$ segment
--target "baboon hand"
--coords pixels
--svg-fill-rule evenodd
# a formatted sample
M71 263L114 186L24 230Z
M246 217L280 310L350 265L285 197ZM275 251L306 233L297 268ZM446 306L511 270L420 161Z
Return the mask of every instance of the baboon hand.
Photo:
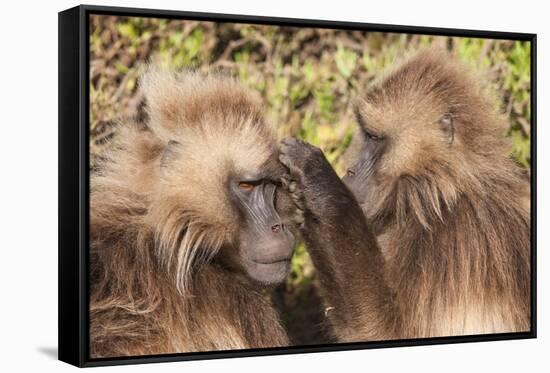
M327 162L321 150L318 148L304 141L294 138L285 138L280 142L279 151L279 159L289 170L291 176L301 182L306 183L309 176L320 167L323 167Z
M304 221L304 212L307 208L305 194L310 178L315 176L312 173L317 167L327 163L321 150L301 140L294 138L286 138L280 142L279 152L279 159L283 165L288 168L289 173L283 177L281 181L284 188L288 191L297 207L298 210L296 215L295 222L301 227Z

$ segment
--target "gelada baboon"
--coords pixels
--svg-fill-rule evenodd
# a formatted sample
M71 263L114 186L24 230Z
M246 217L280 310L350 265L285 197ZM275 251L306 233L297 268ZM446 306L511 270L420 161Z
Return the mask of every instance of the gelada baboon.
M510 146L504 135L507 125L475 76L444 52L428 49L406 60L366 92L357 102L356 111L361 141L355 161L341 182L319 149L295 139L282 141L280 160L290 169L290 177L285 182L303 211L301 229L324 288L327 315L341 341L358 341L524 331L530 330L530 244L529 189L518 168L509 157Z
M284 223L294 207L277 186L285 169L278 161L277 145L272 129L265 123L259 101L232 80L218 76L192 73L173 73L150 69L141 82L146 96L149 124L140 126L122 125L98 172L91 178L91 294L90 315L91 357L99 357L268 347L288 345L287 337L272 306L261 291L265 286L279 283L286 277L294 245L294 235Z

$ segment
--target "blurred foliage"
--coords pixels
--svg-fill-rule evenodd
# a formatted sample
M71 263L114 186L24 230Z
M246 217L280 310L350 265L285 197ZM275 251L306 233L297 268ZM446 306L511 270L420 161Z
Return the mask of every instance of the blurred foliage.
M340 175L343 170L342 156L351 142L355 126L351 110L352 98L379 73L409 51L430 45L438 45L449 50L487 78L489 90L500 100L502 111L510 121L509 134L513 143L512 156L529 171L530 163L530 43L515 41L320 29L305 29L286 27L142 18L92 16L90 24L91 134L91 147L92 157L113 131L112 123L134 115L143 99L138 88L138 78L147 62L152 62L173 68L192 68L204 71L214 69L226 71L260 94L264 98L268 119L276 125L279 136L297 136L320 147ZM293 299L310 291L315 275L312 265L303 245L299 245L293 260L291 274L283 289L282 303L293 303ZM308 343L314 337L297 335L298 342Z

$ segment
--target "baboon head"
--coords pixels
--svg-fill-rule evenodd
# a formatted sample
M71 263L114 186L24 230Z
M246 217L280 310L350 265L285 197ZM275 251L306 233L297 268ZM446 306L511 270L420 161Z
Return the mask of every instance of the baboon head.
M153 194L149 218L155 232L156 245L162 262L176 273L180 291L184 291L188 285L192 272L202 264L213 261L229 270L237 272L264 284L279 283L287 276L295 242L294 237L287 224L285 212L290 212L291 204L278 184L285 171L278 161L275 137L272 128L264 122L260 101L230 78L188 72L179 74L151 70L142 78L142 87L145 93L150 121L149 126L162 143L158 158L158 184Z
M445 52L434 50L424 50L396 67L364 93L356 102L355 112L359 127L357 153L343 180L352 191L370 218L382 211L391 211L403 218L405 214L412 213L423 225L428 226L429 216L440 217L443 206L450 208L462 190L470 190L473 184L478 183L476 174L491 172L489 159L494 156L502 157L509 151L503 137L504 131L503 122L495 110L495 104L487 95L477 78Z

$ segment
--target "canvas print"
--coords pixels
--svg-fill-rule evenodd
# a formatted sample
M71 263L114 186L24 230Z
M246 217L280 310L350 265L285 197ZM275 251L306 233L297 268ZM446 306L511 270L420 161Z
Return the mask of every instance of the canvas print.
M89 246L88 301L89 355L91 359L387 341L531 331L531 45L529 41L442 36L356 30L93 14L89 15Z

